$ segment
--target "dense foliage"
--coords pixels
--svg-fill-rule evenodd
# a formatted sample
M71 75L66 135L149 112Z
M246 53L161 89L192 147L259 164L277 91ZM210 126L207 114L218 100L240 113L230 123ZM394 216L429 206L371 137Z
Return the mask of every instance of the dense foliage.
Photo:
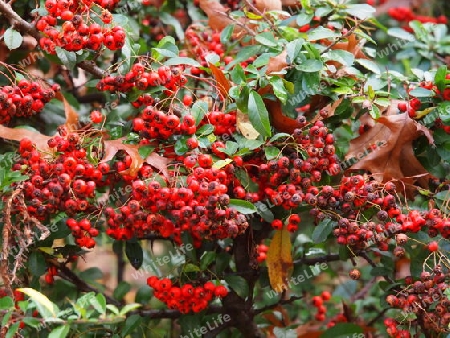
M0 0L0 186L1 234L0 337L354 337L442 337L450 333L450 241L450 71L450 37L445 13L433 8L401 7L390 1L360 3L330 0L180 1L47 0L36 5L20 0L10 3Z

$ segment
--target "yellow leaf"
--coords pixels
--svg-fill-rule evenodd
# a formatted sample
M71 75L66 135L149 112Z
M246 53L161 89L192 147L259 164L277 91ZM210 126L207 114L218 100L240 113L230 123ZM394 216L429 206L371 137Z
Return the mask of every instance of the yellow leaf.
M27 295L36 303L38 310L43 317L46 318L50 317L49 315L56 317L56 313L60 311L59 310L55 304L49 300L46 296L39 292L31 288L19 288L17 290Z
M244 137L248 139L253 140L257 139L260 134L256 130L251 123L249 119L248 115L245 114L238 110L237 113L237 128Z
M293 263L291 252L291 248L292 246L289 232L283 229L276 232L271 242L267 255L266 262L268 269L270 283L273 289L278 292L288 288L288 279L292 271Z

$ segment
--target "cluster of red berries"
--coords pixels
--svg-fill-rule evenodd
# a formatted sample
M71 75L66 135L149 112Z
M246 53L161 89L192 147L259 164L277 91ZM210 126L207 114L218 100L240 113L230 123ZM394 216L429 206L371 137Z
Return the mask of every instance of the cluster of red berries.
M200 124L199 127L206 123L208 123L214 126L214 133L216 136L231 135L236 131L236 121L237 123L236 115L236 111L226 113L219 111L211 111L206 114L204 118Z
M290 232L296 232L300 223L301 219L299 215L297 214L291 214L287 219L287 224L286 229ZM271 223L272 227L277 230L281 230L283 227L283 221L279 219L274 219Z
M422 101L420 99L411 95L409 101L399 102L398 105L398 109L402 112L408 112L408 115L412 118L420 118L416 112L420 109L422 105ZM434 98L441 99L445 101L450 101L450 88L446 88L442 93L433 82L429 81L423 81L418 84L418 86L425 89L434 91ZM439 118L435 120L435 126L444 130L448 134L450 134L450 127L443 124L441 119ZM415 86L409 86L408 93L417 87ZM445 79L450 80L450 74L447 74Z
M53 285L54 281L54 277L58 275L58 272L56 267L55 266L52 266L48 267L47 273L46 273L44 278L46 283L50 285Z
M97 85L97 89L103 91L113 91L128 92L135 88L143 91L153 87L164 86L165 88L164 93L169 96L175 91L187 83L187 78L183 73L185 69L181 66L161 66L156 70L148 70L143 63L138 62L133 65L127 74L114 76L109 75L99 81ZM148 102L143 102L147 105L151 105L155 101L151 100Z
M45 104L55 97L55 92L60 90L59 85L54 85L50 88L36 81L33 81L22 79L16 85L4 86L0 87L0 124L5 124L11 121L12 118L17 117L28 117L40 112L43 108Z
M259 244L256 249L257 253L257 260L260 264L261 263L265 261L267 257L267 253L269 249L265 244Z
M101 163L96 167L88 161L85 150L81 145L79 133L71 133L65 136L55 136L48 141L49 147L56 148L57 152L54 158L45 158L35 149L31 140L25 138L21 140L19 149L20 159L13 165L13 169L29 175L29 179L22 182L23 186L24 199L27 206L26 212L39 220L44 220L50 215L63 211L70 215L92 211L94 207L90 201L94 196L97 187L108 183L108 175L110 168L107 163ZM84 231L88 231L91 237L95 237L98 233L96 229L91 229L83 222L82 230L74 226L72 230L75 236L79 238L76 242L83 246L92 247L96 244L90 238L86 238ZM18 214L22 212L20 203L16 203L12 213Z
M224 170L211 168L212 160L210 155L202 154L195 160L199 165L186 178L187 187L164 187L160 182L153 180L145 181L140 177L132 181L132 191L129 201L117 210L110 207L105 208L108 229L106 233L116 239L129 239L135 234L139 237L146 233L152 232L157 233L166 238L172 236L177 243L181 243L181 232L186 231L191 233L195 245L199 246L204 239L216 239L233 238L244 231L249 225L246 217L229 206L230 198L227 192L232 175ZM188 160L193 156L187 156Z
M228 292L227 288L222 285L217 286L210 281L207 282L201 286L194 286L191 284L186 284L177 286L172 284L172 281L168 278L159 279L158 277L152 276L147 279L147 284L155 290L154 295L155 297L165 303L169 309L177 310L184 314L192 312L197 313L207 308L209 303L213 300L214 297L221 298L227 296Z
M72 218L68 218L66 221L66 224L71 231L75 239L77 244L81 247L92 248L94 247L96 243L94 239L99 233L98 229L91 226L91 222L86 217L78 221Z
M312 304L317 308L317 312L314 318L318 321L324 321L326 317L327 309L323 304L326 300L327 301L331 299L331 293L327 291L323 291L320 296L314 296L312 299Z
M86 0L64 0L60 1L54 0L46 0L45 7L49 14L40 18L36 24L36 28L47 36L40 39L40 47L51 54L55 54L57 46L69 51L77 51L85 49L99 50L103 45L111 50L117 50L122 48L125 44L126 34L123 28L119 26L111 27L113 28L104 27L94 22L87 24L93 19L89 16L93 14L100 18L104 24L111 24L113 19L112 15L104 6L100 15L90 10L94 2ZM109 7L114 6L119 1L113 1L104 0L96 1L97 5L103 4ZM60 30L56 27L59 18L64 21Z
M414 313L417 317L416 321L422 322L424 329L439 333L448 332L448 326L450 323L450 301L445 293L449 286L448 283L449 273L443 273L441 265L436 265L432 272L424 271L420 274L420 279L414 280L412 276L405 277L405 285L403 289L394 295L388 295L385 300L392 308L399 309L409 313ZM392 337L398 337L398 332L403 331L398 328L399 324L391 318L386 318L385 323L388 334Z
M388 13L392 18L396 20L407 24L408 22L415 20L419 21L422 23L447 24L448 21L445 15L442 15L436 18L429 16L417 15L413 12L411 8L407 7L393 7L388 9ZM411 32L413 30L406 24L403 28L406 30Z
M186 30L185 34L186 42L192 54L196 56L199 60L201 65L204 67L208 67L208 64L205 58L209 53L215 53L223 58L225 54L225 48L222 44L220 38L220 32L212 32L199 25L192 25ZM191 70L191 75L198 75L205 74L205 71L194 66Z
M187 135L193 135L197 129L195 119L192 115L185 115L181 120L176 114L167 114L163 111L157 109L153 106L148 106L144 108L139 116L133 119L133 130L139 133L142 139L161 139L166 140L173 135L178 135L182 134ZM193 144L191 149L196 148Z

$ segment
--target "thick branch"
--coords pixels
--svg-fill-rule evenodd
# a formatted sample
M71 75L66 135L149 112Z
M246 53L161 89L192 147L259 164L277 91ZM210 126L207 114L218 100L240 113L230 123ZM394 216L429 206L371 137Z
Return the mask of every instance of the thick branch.
M35 38L38 42L42 36L37 29L31 24L21 18L12 8L9 4L2 0L0 0L0 11L12 26L16 30L24 34L28 34ZM100 68L92 61L82 61L77 64L77 66L93 75L98 78L101 78L105 76L105 72Z
M70 281L72 283L76 286L79 291L100 293L100 291L93 287L89 285L81 279L74 273L68 268L65 266L61 265L56 267L58 267L59 271L60 269L59 276L66 280ZM106 295L104 295L108 303L118 306L122 306L124 304L122 304L118 301Z

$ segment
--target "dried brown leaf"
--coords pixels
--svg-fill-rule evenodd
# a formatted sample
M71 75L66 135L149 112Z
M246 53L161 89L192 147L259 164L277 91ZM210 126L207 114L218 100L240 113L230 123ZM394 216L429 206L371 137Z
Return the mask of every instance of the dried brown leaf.
M78 129L79 125L79 118L78 114L69 103L61 93L62 92L57 92L56 94L56 98L61 101L63 102L64 106L66 121L64 125L66 127L67 131L71 132Z
M210 63L208 63L209 66L216 81L220 92L224 98L228 97L228 93L230 88L231 88L231 84L224 74L223 71L214 65Z
M121 143L126 137L114 140L106 140L104 143L105 148L105 152L103 157L102 162L108 161L114 158L114 157L120 150L124 151L131 157L132 161L129 169L122 173L128 174L132 176L135 176L144 163L144 159L140 156L139 151L139 146L137 145L127 144Z
M388 109L388 114L377 119L374 127L360 136L350 142L350 149L345 157L347 161L353 157L359 160L348 169L351 170L358 170L362 169L370 171L377 180L384 182L394 179L401 181L405 184L407 188L416 181L422 187L426 188L428 184L428 178L429 174L417 159L414 153L412 142L420 136L425 135L428 139L430 144L434 143L431 133L427 128L410 118L407 113L399 114L390 114L393 109ZM370 150L371 145L381 144L382 145Z
M105 149L105 153L103 157L102 162L108 161L114 158L118 151L123 150L131 157L132 161L129 169L128 169L121 173L128 174L131 176L135 176L144 163L145 162L149 164L160 171L165 177L169 177L167 169L167 164L169 163L169 159L166 158L155 153L151 154L144 160L139 153L140 145L127 144L121 143L126 137L114 140L106 140L104 143Z
M282 10L282 4L281 0L255 0L254 2L255 6L259 11L263 12L267 11L271 11L275 10L280 11Z
M22 128L10 128L0 125L0 137L8 140L19 141L19 143L22 139L27 138L31 140L36 146L38 150L45 152L49 152L51 151L47 143L51 137L42 134L38 132Z
M292 245L289 233L286 229L276 231L270 245L267 255L266 262L268 269L269 278L271 286L276 292L280 292L288 287L286 281L292 271L293 263L292 255L291 251Z
M200 8L205 12L208 17L208 24L213 30L217 30L221 31L222 30L229 25L234 22L227 16L228 9L222 5L218 1L210 0L200 0Z
M238 110L237 113L237 128L245 138L252 140L253 140L257 139L260 134L259 133L253 126L249 119L248 115Z
M287 51L283 50L280 54L274 57L270 57L269 60L266 72L266 74L270 74L279 72L286 68L288 64L286 60L287 55Z

